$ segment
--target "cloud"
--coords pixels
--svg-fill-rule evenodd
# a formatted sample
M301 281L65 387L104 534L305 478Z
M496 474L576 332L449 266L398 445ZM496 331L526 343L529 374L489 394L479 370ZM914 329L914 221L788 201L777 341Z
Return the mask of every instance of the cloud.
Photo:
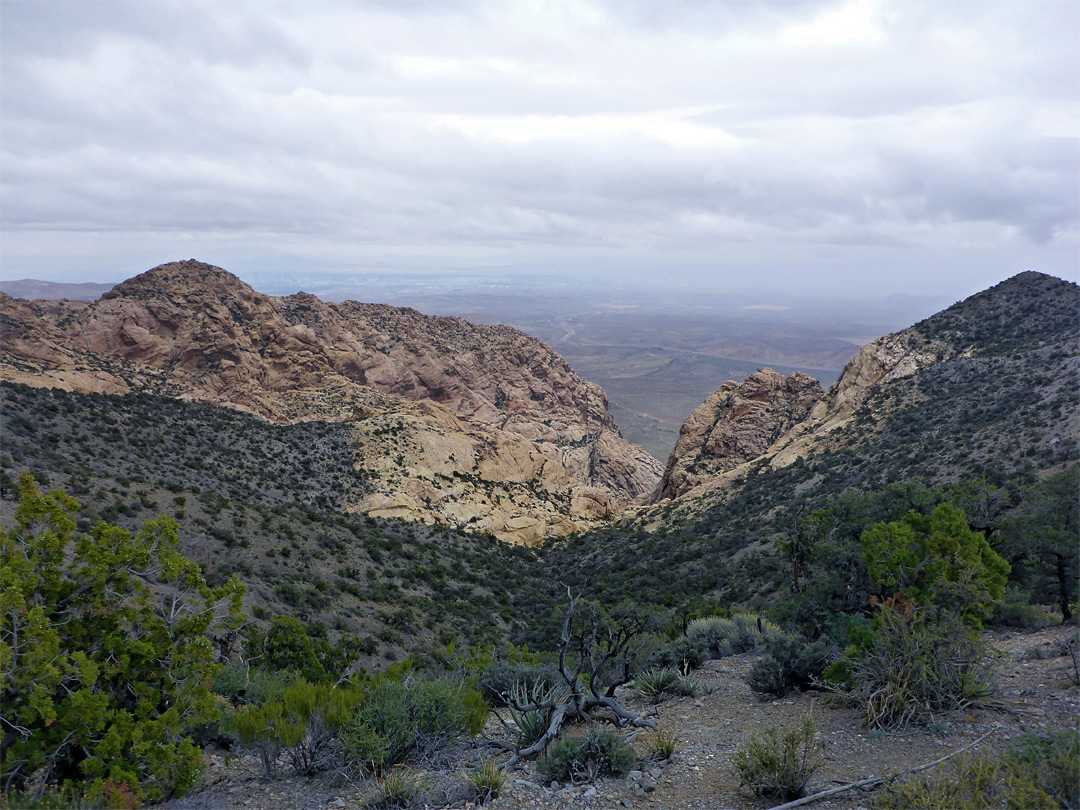
M7 262L43 255L56 233L83 234L87 251L117 252L155 236L233 243L248 251L289 249L302 256L394 254L499 255L513 250L524 264L557 254L619 261L752 262L785 244L787 257L825 245L889 253L897 273L907 255L964 248L971 257L1021 256L1054 272L1077 240L1078 5L1069 0L937 3L930 0L712 3L688 2L381 3L9 2L3 4L1 187Z

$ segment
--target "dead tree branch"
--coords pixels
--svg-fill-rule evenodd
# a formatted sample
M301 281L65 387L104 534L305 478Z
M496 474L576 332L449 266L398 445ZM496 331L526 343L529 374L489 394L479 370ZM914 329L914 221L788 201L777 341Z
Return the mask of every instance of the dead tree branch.
M886 776L876 776L814 794L771 808L771 810L789 810L829 797L858 788L870 789L895 780L899 777L920 772L942 763L955 756L968 750L993 734L993 729L973 742L934 761Z

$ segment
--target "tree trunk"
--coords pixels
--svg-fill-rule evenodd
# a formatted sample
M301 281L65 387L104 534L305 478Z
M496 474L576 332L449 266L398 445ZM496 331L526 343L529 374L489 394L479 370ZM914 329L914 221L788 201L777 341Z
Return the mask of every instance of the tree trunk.
M1056 571L1058 580L1059 592L1059 599L1063 617L1063 624L1069 623L1072 618L1072 614L1069 605L1067 582L1067 569L1065 556L1061 554L1056 554Z

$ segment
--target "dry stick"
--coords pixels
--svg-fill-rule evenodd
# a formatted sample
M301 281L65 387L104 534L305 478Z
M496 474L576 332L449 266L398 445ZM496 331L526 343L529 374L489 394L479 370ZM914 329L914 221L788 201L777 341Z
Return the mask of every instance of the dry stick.
M868 787L875 787L887 781L891 781L904 774L913 774L933 767L973 747L994 733L997 729L992 729L975 741L932 762L896 773L891 776L883 776L873 777L821 792L771 808L771 810L788 810L857 788Z

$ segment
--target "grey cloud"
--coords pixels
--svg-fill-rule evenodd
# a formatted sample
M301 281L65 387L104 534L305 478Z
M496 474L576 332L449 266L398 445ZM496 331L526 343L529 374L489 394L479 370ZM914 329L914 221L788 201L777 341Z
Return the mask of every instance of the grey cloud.
M782 33L849 4L822 0L802 3L567 3L530 7L496 3L213 3L4 3L2 97L3 226L8 233L67 230L128 238L134 233L231 235L254 251L258 239L304 253L304 245L389 246L396 250L521 249L539 257L566 249L609 251L607 263L629 262L633 251L676 251L701 263L728 244L814 246L828 244L936 249L953 242L986 251L1030 249L1033 261L1059 261L1062 240L1075 242L1078 177L1075 134L1077 43L1061 32L1077 17L1075 4L1047 0L1033 16L1025 3L878 3L881 38L829 46L784 43Z

